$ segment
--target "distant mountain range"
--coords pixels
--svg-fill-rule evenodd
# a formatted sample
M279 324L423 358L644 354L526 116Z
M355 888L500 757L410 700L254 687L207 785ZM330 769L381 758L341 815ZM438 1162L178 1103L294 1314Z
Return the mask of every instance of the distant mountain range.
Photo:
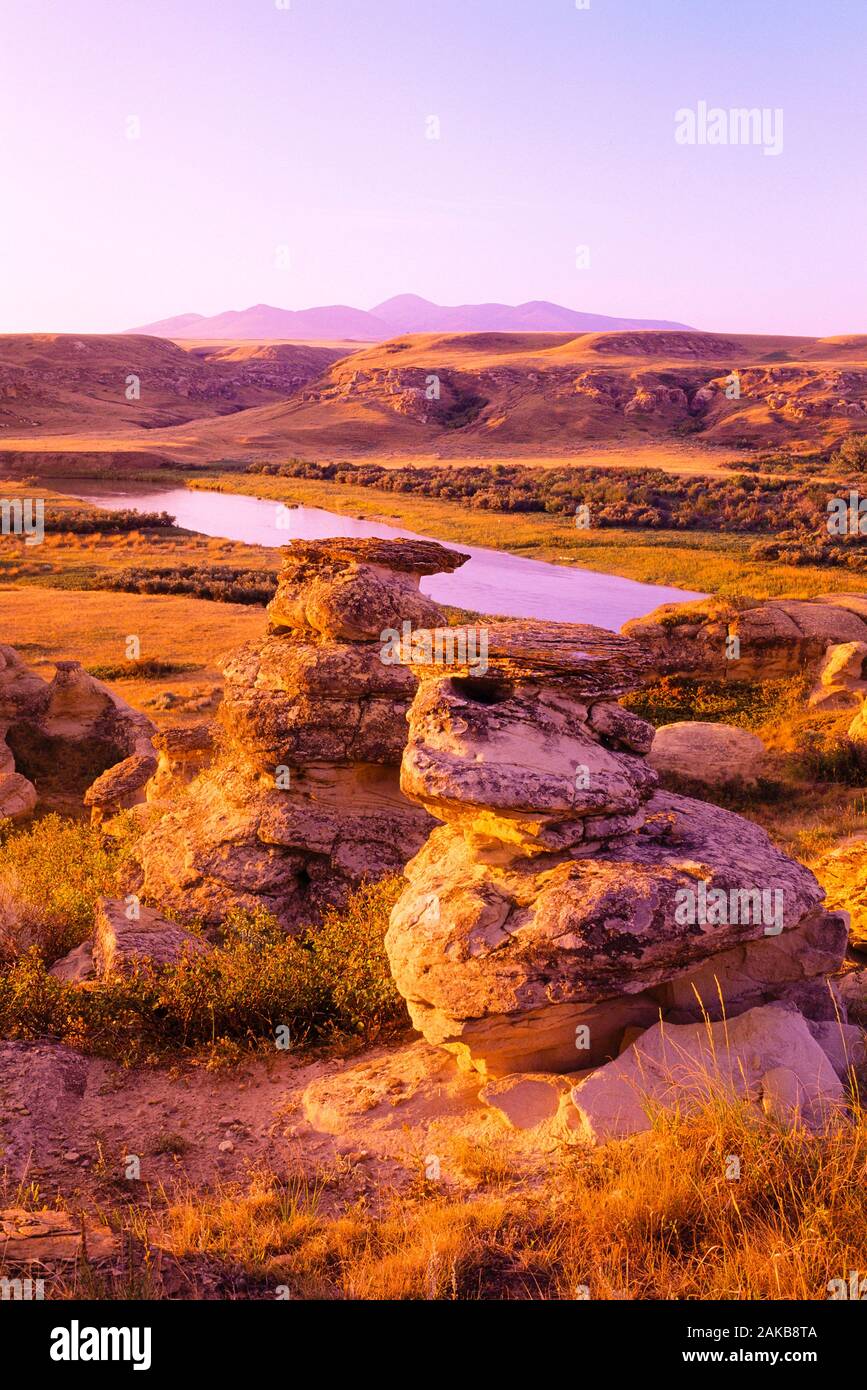
M295 311L262 304L209 316L187 313L126 331L168 338L283 339L341 340L375 342L403 334L439 332L597 332L602 331L683 329L689 326L675 322L613 317L576 311L547 301L532 301L516 306L495 303L441 306L412 294L395 296L367 311L338 304Z

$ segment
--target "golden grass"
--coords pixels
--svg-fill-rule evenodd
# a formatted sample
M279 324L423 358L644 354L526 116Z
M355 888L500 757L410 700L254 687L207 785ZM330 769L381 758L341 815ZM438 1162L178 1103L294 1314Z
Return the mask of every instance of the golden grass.
M214 662L218 656L263 633L263 609L171 595L143 595L109 591L70 591L0 585L0 640L11 643L34 670L48 679L57 660L75 659L87 667L114 664L125 661L127 636L139 636L142 658L193 665L198 669L152 680L119 680L111 683L131 704L148 709L144 702L159 691L169 688L183 694L191 689L220 687L223 679ZM178 722L179 714L171 712L171 722Z
M226 1185L211 1193L158 1194L152 1206L114 1216L146 1241L150 1268L157 1250L185 1263L207 1258L209 1269L244 1270L261 1297L349 1299L650 1299L823 1300L830 1280L863 1266L867 1220L862 1188L867 1177L867 1123L865 1117L820 1136L777 1128L742 1105L718 1100L690 1118L659 1116L652 1132L598 1149L564 1148L542 1184L502 1186L500 1175L477 1177L471 1190L427 1188L427 1195L386 1192L375 1211L357 1197L327 1209L326 1184L302 1175L282 1179L259 1171L245 1185ZM740 1177L735 1180L733 1158L739 1159Z

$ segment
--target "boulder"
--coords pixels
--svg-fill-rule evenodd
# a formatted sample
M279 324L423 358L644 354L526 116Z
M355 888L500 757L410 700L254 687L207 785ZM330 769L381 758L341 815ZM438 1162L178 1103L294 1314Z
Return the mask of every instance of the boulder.
M88 802L100 815L115 805L135 804L141 787L130 785L139 775L150 776L157 764L151 739L156 730L147 717L130 706L103 683L88 674L77 661L58 661L51 683L30 672L10 646L0 648L0 776L11 815L28 813L36 803L68 811L92 784L94 791ZM4 781L14 771L20 780ZM104 776L118 768L116 776Z
M766 751L761 739L746 730L726 724L695 721L680 721L657 728L647 761L662 776L715 787L754 785L762 774Z
M116 1258L121 1251L121 1237L106 1226L79 1212L61 1211L35 1211L29 1208L8 1207L0 1209L0 1249L4 1263L10 1266L50 1265L60 1261L97 1261Z
M847 738L857 745L867 745L867 701L862 700L854 717L848 727L847 732Z
M670 1010L694 1017L721 1007L720 994L728 1012L784 995L790 987L839 966L845 952L845 923L820 909L821 892L810 872L778 851L759 827L721 808L659 792L649 801L644 827L585 856L580 843L565 854L516 855L504 863L478 854L465 838L447 827L437 830L406 870L409 885L393 910L386 945L395 979L419 1031L486 1075L500 1076L513 1071L570 1071L616 1056L625 1027L651 1025ZM703 882L709 895L722 889L734 920L701 924L678 920L678 894L686 890L698 900ZM781 932L764 910L782 903Z
M184 956L210 953L213 948L204 939L161 917L151 908L136 903L134 919L127 916L128 906L124 900L100 899L97 905L93 949L93 960L97 975L130 974L143 965L155 969L178 964Z
M27 778L15 772L0 773L0 820L5 819L14 820L31 814L37 805L37 795L35 787Z
M49 702L50 697L48 687L44 681L34 673L30 672L23 660L12 647L0 644L0 718L7 726L22 717L37 718L43 713Z
M858 832L839 841L824 851L813 863L814 872L825 890L828 906L848 914L850 923L850 944L857 951L867 951L867 832Z
M36 789L30 781L15 771L15 758L5 739L8 725L0 722L0 820L8 819L13 820L29 815L35 808L37 800ZM12 650L0 648L0 661L3 661L2 652Z
M135 754L114 765L93 782L85 794L83 803L91 808L91 823L98 826L108 817L118 812L144 802L146 785L157 770L157 758L151 754Z
M822 1129L842 1114L845 1105L844 1088L828 1058L800 1014L771 1004L718 1023L658 1024L648 1030L619 1057L580 1082L572 1091L572 1101L579 1114L581 1137L596 1144L650 1130L655 1112L674 1109L682 1114L717 1100L746 1100L779 1124L801 1124L812 1130Z
M588 702L553 685L510 682L506 679L435 676L424 681L415 702L401 774L402 791L476 843L522 845L528 853L560 846L596 833L595 822L602 817L630 817L651 793L657 780L654 771L622 741L623 727L610 734L588 723ZM628 731L633 743L647 727L633 716Z
M857 1087L863 1085L867 1060L867 1042L863 1028L857 1024L848 1024L840 1019L821 1021L806 1019L807 1025L813 1038L818 1042L840 1079L846 1083L854 1075Z
M158 762L155 774L147 784L146 797L149 802L163 802L171 799L179 793L205 769L213 759L215 744L213 729L208 723L189 726L179 726L165 729L155 736L153 744L158 754Z
M867 966L849 971L838 980L839 992L849 1018L862 1026L867 1026Z
M93 941L87 940L79 945L53 964L49 969L48 973L54 977L68 983L79 983L94 978L96 974L96 968L93 957Z
M862 708L867 690L867 681L864 677L865 661L867 657L867 641L854 641L829 646L819 666L816 684L808 700L809 706L828 711Z
M419 592L420 577L457 568L468 557L429 541L394 542L376 539L295 541L287 552L276 595L267 608L270 632L301 632L306 629L332 640L352 642L379 642L382 630L409 622L413 628L432 626L444 621L438 606Z

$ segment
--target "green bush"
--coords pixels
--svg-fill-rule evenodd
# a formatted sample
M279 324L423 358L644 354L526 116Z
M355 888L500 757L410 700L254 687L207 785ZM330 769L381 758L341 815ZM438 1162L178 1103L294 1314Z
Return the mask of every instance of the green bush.
M95 902L101 895L119 896L129 869L134 822L127 817L119 836L109 836L86 824L52 814L34 822L29 828L14 830L9 822L0 823L0 960L13 958L32 945L49 963L83 941L92 931Z
M656 727L683 720L727 723L753 731L772 721L786 721L792 711L805 704L809 683L806 678L767 681L756 684L674 676L664 676L651 685L627 696L620 703Z
M383 944L389 913L401 883L395 879L359 888L344 911L329 911L321 926L289 939L268 912L232 912L226 920L220 944L210 954L187 957L174 967L157 972L145 967L129 978L115 977L82 988L51 978L37 950L31 950L0 974L0 1037L27 1040L48 1035L81 1049L131 1062L168 1055L208 1051L215 1059L241 1048L274 1049L280 1028L285 1028L291 1048L356 1036L369 1041L407 1026L406 1008L392 981Z

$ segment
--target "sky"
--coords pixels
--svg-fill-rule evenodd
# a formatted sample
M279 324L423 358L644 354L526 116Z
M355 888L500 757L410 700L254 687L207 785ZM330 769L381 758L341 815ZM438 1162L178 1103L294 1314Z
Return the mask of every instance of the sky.
M0 24L0 331L111 332L184 312L213 313L263 302L293 309L342 302L363 308L408 291L442 303L547 299L589 312L679 320L707 330L827 335L867 330L867 83L864 79L867 4L858 0L590 0L588 9L568 0L2 0ZM702 101L709 108L782 111L782 150L767 155L764 144L680 143L675 135Z

